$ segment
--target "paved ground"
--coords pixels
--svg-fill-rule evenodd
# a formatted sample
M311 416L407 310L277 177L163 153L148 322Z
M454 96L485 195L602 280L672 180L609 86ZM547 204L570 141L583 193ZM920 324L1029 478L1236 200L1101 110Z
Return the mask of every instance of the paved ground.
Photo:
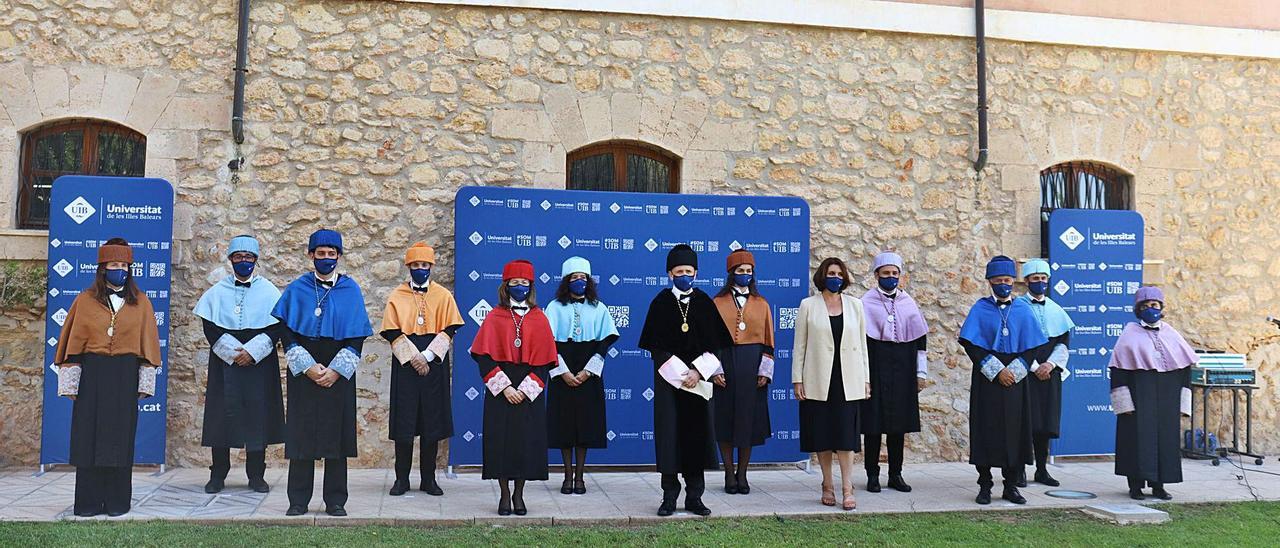
M496 516L497 483L480 479L479 473L461 473L455 478L441 478L444 497L432 497L416 490L401 498L386 495L394 476L390 470L351 470L346 518L325 516L319 490L320 472L310 514L298 517L283 516L288 505L284 487L286 469L279 467L268 470L267 479L274 489L268 495L248 491L242 469L233 469L224 492L210 496L202 491L208 473L203 469L176 469L157 476L154 469L138 468L133 477L134 511L120 518L87 518L122 520L159 519L204 522L241 522L331 525L364 524L430 525L482 523L537 524L627 524L653 522L660 495L657 473L605 472L588 474L586 495L560 495L558 474L552 471L552 482L530 482L525 498L531 514L523 517ZM976 475L970 466L958 463L909 464L904 475L915 491L906 494L890 490L875 494L863 491L865 477L856 478L858 513L962 511L1011 509L1016 506L999 500L984 508L973 503ZM843 512L820 505L820 476L797 469L770 469L751 472L751 495L724 495L720 472L708 473L707 503L716 516L832 516ZM29 469L0 470L0 520L80 520L69 511L73 501L74 473L66 465L38 477ZM1239 469L1226 462L1217 468L1200 461L1184 461L1185 483L1168 486L1176 502L1242 501L1255 498L1280 500L1280 476L1261 472L1280 473L1280 466L1270 461L1262 467L1249 466L1243 480ZM1130 502L1123 479L1113 475L1111 462L1087 462L1053 465L1051 472L1064 483L1061 488L1094 492L1099 498L1083 502L1046 496L1050 488L1034 484L1022 491L1029 501L1026 507L1075 507L1102 502ZM680 511L676 517L694 517Z

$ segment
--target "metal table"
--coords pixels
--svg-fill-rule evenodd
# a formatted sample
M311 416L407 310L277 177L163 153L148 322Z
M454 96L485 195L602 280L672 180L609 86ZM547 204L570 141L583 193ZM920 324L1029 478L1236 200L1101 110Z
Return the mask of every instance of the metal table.
M1197 388L1201 393L1201 425L1205 435L1205 445L1207 449L1207 438L1209 431L1209 396L1212 391L1230 391L1232 420L1231 447L1220 446L1215 453L1196 447L1190 449L1183 447L1182 452L1184 457L1201 460L1210 460L1214 466L1220 465L1220 458L1229 454L1235 454L1253 458L1256 465L1262 465L1264 457L1253 452L1252 443L1252 392L1259 387L1252 385L1207 385L1192 383L1190 430L1195 431L1197 405L1195 395ZM1239 443L1239 392L1245 392L1245 446L1242 452Z

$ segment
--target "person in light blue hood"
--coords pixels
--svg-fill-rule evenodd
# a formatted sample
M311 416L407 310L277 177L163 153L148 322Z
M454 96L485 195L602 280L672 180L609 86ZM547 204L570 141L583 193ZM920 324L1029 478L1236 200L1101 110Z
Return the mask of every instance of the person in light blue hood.
M1059 438L1062 397L1062 382L1069 358L1069 340L1074 324L1067 312L1049 297L1051 272L1050 265L1042 259L1033 259L1024 264L1022 273L1028 288L1028 293L1018 298L1028 303L1048 342L1033 352L1037 366L1028 374L1035 467L1034 481L1049 486L1059 486L1060 482L1049 474L1047 468L1050 440ZM1021 472L1019 486L1026 487L1025 472Z

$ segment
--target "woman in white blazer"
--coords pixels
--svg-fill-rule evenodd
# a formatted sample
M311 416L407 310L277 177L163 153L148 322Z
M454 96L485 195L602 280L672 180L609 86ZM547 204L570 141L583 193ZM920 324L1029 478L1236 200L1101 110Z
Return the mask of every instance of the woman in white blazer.
M821 504L835 506L832 464L832 453L836 455L840 464L843 496L842 507L846 511L856 508L853 483L853 454L861 450L859 414L860 402L870 396L869 374L863 306L860 300L843 292L850 284L848 269L839 258L826 258L815 272L813 282L820 292L801 301L795 326L792 378L794 391L800 403L800 447L802 451L817 453L823 476Z

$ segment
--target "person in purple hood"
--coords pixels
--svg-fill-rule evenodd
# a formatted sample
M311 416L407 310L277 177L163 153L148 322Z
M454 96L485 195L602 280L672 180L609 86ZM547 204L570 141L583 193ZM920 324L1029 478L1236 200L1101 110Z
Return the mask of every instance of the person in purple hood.
M1130 498L1144 500L1143 486L1150 486L1154 498L1169 500L1173 497L1163 488L1166 483L1182 482L1180 446L1181 416L1190 416L1191 395L1190 386L1190 367L1199 362L1195 352L1175 329L1162 320L1165 310L1163 293L1159 288L1146 286L1136 292L1134 311L1138 321L1127 324L1111 354L1109 369L1112 408L1117 416L1115 474L1128 478Z

